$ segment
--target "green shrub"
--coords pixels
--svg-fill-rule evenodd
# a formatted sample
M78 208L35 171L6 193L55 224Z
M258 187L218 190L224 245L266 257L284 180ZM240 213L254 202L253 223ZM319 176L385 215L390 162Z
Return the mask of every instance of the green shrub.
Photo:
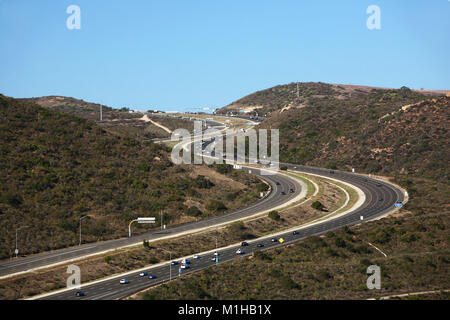
M269 212L268 217L276 221L279 221L280 220L280 216L278 212L279 211L273 210Z
M322 211L324 207L322 203L320 201L316 201L312 203L311 207L317 210Z
M222 212L226 210L227 210L227 208L223 202L222 202L218 200L212 199L208 201L205 207L206 207L206 209L212 212Z
M159 262L159 261L160 260L155 257L150 257L149 259L149 263L151 264L155 264Z
M185 210L185 211L187 215L197 217L202 215L203 213L202 211L195 206L192 206Z

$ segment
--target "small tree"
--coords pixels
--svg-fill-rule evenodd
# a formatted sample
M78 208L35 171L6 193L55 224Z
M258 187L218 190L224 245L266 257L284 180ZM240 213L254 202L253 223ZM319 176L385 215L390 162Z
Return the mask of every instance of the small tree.
M276 221L280 220L280 216L278 212L275 210L271 210L273 211L270 211L268 215L269 217L270 218Z
M280 170L286 171L288 169L287 166L282 166L281 165Z
M313 206L311 207L317 210L322 211L324 207L322 203L320 201L316 201L314 202L313 202L311 206Z

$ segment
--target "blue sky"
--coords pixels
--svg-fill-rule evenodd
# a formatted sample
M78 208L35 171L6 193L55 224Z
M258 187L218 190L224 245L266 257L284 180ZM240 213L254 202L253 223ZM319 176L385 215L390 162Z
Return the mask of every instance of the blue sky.
M318 81L333 83L356 84L398 88L404 85L413 88L450 89L450 0L389 1L371 0L314 1L234 0L125 1L87 0L0 0L0 93L15 97L31 97L49 95L64 95L117 107L125 106L143 110L154 108L170 110L185 110L192 107L221 107L247 94L276 85L294 82ZM81 8L81 30L70 30L66 27L67 7L73 4ZM381 8L381 30L368 30L366 8L373 4Z

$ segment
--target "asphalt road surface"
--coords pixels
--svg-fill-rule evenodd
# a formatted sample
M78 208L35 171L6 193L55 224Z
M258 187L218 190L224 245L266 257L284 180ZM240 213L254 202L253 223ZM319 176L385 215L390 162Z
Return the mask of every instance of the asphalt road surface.
M268 237L249 242L249 246L241 247L246 252L242 255L237 255L236 251L240 246L219 250L219 263L227 262L239 256L246 256L257 250L265 250L301 240L309 236L321 234L345 226L353 225L361 222L360 215L366 220L378 217L394 209L395 202L404 200L402 191L391 185L365 176L340 171L287 164L280 164L288 166L290 170L308 173L318 174L350 183L358 187L365 193L366 201L356 210L340 217L301 229L295 235L290 231L276 237L281 237L286 241L282 244L272 241L272 237ZM138 272L127 277L130 282L126 284L119 284L120 277L89 285L82 288L86 295L82 297L75 297L76 289L48 296L42 299L87 299L91 300L104 299L120 299L156 284L169 280L171 272L173 279L178 277L178 269L180 265L172 266L168 263L154 268L147 269L148 274L156 275L157 279L150 279L146 276L141 278ZM212 254L196 259L191 258L190 269L182 270L181 277L185 275L216 264L212 259ZM261 242L264 247L257 247ZM284 184L283 188L288 187Z
M252 173L258 175L271 185L272 191L263 199L234 211L218 216L170 227L165 230L157 230L126 238L101 242L63 249L2 262L0 265L0 276L7 275L68 260L79 257L125 246L140 242L145 239L152 240L167 235L173 235L191 230L215 225L243 218L268 209L276 207L296 197L301 191L301 186L296 180L282 175L261 175L259 169L251 169ZM295 193L289 193L290 188L294 189ZM283 191L287 195L281 195Z

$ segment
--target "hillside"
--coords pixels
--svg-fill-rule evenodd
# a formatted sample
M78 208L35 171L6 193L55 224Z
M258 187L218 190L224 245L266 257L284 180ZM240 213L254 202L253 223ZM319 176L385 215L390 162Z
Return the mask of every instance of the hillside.
M26 102L34 102L45 108L57 111L68 113L86 119L94 121L110 133L143 141L159 138L166 138L170 136L168 133L157 126L147 121L143 120L144 113L140 112L133 112L126 108L117 109L102 105L102 121L100 121L100 104L96 103L87 102L83 100L70 97L56 96L46 96L42 97L19 99ZM165 122L172 126L177 126L177 128L185 128L191 131L192 122L180 119L177 121L172 121L160 118Z
M316 106L320 104L341 103L344 101L361 101L378 92L398 92L398 90L384 88L354 85L330 84L319 82L307 82L303 83L292 83L285 85L280 85L250 94L216 111L217 114L238 113L241 111L246 111L253 115L257 114L260 116L273 116L272 112L277 111L285 111L291 109L300 109L310 106ZM442 90L408 90L412 95L426 97L444 95L450 91ZM386 102L390 97L384 97ZM401 89L408 89L405 86Z
M358 172L425 177L448 183L449 175L448 161L450 157L449 149L450 137L448 131L450 96L435 97L410 90L405 87L398 89L386 89L355 86L345 86L320 83L304 83L299 85L299 98L295 97L296 84L275 87L248 96L231 105L261 105L264 112L269 112L268 117L258 128L280 129L280 156L282 161L338 169L350 170L354 168Z
M0 258L10 257L14 253L15 228L27 226L26 230L21 231L19 241L22 254L33 253L78 244L79 218L84 215L90 215L89 219L83 220L83 239L90 242L127 235L128 222L140 215L156 216L158 224L160 210L164 211L166 224L180 223L220 213L227 209L232 209L259 198L255 186L261 183L259 179L241 172L231 171L221 174L212 167L174 166L169 159L168 149L152 143L143 143L130 138L110 134L93 122L73 115L43 108L34 103L0 96L0 200ZM136 225L136 233L148 230L149 226Z
M58 96L45 96L41 97L19 99L26 102L33 102L45 108L68 113L83 118L95 121L99 121L100 117L100 104L96 103L87 102L83 100L70 97ZM129 113L128 108L116 109L103 105L102 106L102 119L105 121L117 119L130 119L142 117L142 114L136 113Z
M448 299L448 295L438 292L449 288L450 270L448 227L450 223L449 150L450 97L427 95L404 88L398 90L377 88L337 86L317 83L299 85L300 96L297 100L293 92L295 85L280 86L250 95L223 109L223 113L249 106L259 106L258 112L268 112L268 118L258 127L280 129L280 154L282 161L349 170L354 167L355 171L389 175L392 181L408 190L409 201L397 212L385 218L311 237L284 247L261 252L186 276L184 280L156 286L138 295L137 299L208 299L215 300L238 299L365 299L395 294L437 290L439 298ZM367 290L367 267L374 264L381 268L381 290ZM367 243L371 243L387 254L386 258Z

